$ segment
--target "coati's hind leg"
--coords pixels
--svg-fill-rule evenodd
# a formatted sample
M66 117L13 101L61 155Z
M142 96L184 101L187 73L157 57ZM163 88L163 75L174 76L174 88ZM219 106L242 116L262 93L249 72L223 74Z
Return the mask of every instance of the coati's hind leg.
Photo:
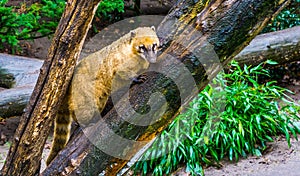
M49 165L54 158L55 158L59 151L61 151L66 145L69 139L70 135L70 131L72 119L71 114L68 109L68 108L59 109L57 116L55 120L54 132L53 136L53 140L51 150L46 162L47 165Z

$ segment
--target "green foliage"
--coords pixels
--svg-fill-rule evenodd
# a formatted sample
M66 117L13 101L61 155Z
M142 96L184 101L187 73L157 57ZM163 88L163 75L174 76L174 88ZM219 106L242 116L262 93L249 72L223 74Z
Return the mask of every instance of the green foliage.
M292 0L292 1L289 6L284 9L277 15L275 19L274 19L269 23L267 27L264 28L263 33L276 31L281 30L288 28L294 27L295 26L300 25L300 0Z
M0 49L3 49L5 45L10 46L13 52L17 49L18 44L19 40L33 39L38 37L45 36L53 33L57 26L65 5L65 0L58 0L54 1L48 0L42 0L41 4L35 3L28 7L24 3L19 7L6 7L7 0L2 0L0 3L0 17L1 15L0 24L0 39L1 37Z
M0 38L2 43L6 42L7 43L10 45L15 46L17 45L18 41L15 34L18 33L18 32L19 31L14 28L18 26L17 25L15 19L17 18L17 14L16 13L12 13L12 8L10 7L5 7L5 5L7 2L7 0L2 0L4 1L0 1L0 14L1 18L0 25ZM4 48L2 47L4 46L0 45L0 49Z
M285 93L290 91L286 89L276 86L274 81L263 84L258 84L258 75L268 75L268 71L263 68L263 64L276 64L270 61L261 64L255 67L245 66L241 67L234 60L231 64L230 73L220 73L214 81L221 86L217 87L208 86L190 103L190 107L183 113L178 116L153 144L151 148L145 152L140 161L135 166L134 170L145 174L151 172L155 175L169 174L176 169L180 165L185 164L188 171L195 175L204 174L201 165L218 165L218 162L226 156L232 161L237 161L241 156L245 157L249 154L260 156L266 147L266 142L273 141L273 137L281 134L285 135L289 146L290 144L290 134L297 138L296 134L300 132L300 128L293 123L300 119L297 113L300 110L299 105L294 104ZM283 103L279 106L280 99ZM163 153L168 154L160 156Z
M124 11L124 1L122 0L103 0L99 5L98 10L97 8L96 16L101 17L108 18L110 14L108 14L115 11L119 13L123 13Z
M6 7L8 0L0 0L0 40L1 38L0 47L0 51L7 47L11 48L12 52L15 52L18 47L19 40L28 40L50 35L54 33L65 7L65 0L42 0L40 4L39 3L35 3L29 6L24 3L19 7ZM124 12L124 4L123 0L103 0L99 5L96 16L103 18L110 18L110 13L115 11L119 13Z
M95 14L95 16L92 27L94 34L98 33L104 27L110 24L121 20L122 18L122 13L124 13L124 1L122 0L105 0L101 1L97 10ZM100 21L101 21L101 23L97 23Z

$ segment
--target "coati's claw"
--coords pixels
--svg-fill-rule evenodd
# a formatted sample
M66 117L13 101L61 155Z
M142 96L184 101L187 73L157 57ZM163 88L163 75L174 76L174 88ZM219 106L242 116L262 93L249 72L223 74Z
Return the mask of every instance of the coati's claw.
M132 80L134 84L140 84L145 82L148 78L148 76L144 74L141 75L137 76L139 77L132 78L134 79Z

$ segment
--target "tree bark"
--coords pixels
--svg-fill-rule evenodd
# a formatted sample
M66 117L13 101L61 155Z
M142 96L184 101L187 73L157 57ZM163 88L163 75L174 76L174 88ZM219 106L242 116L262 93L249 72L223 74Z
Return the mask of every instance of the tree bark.
M0 68L0 87L5 88L12 88L15 83L14 76L11 74L7 72L8 71Z
M7 73L12 75L14 79L9 83L7 83L14 86L12 87L32 86L33 88L36 83L38 77L39 71L44 61L36 59L17 56L14 56L6 54L1 54L0 52L0 70L2 69L4 73L7 72ZM0 80L1 83L3 81L1 81L3 77L1 75Z
M3 175L12 175L16 176L37 175L39 172L42 150L50 131L51 126L58 108L66 91L75 67L76 61L82 48L83 43L100 0L75 0L67 2L66 7L57 29L46 59L40 71L40 74L36 85L32 95L24 113L21 118L21 121L15 134L14 139L4 166L3 167L1 173Z
M280 31L274 32L258 35L255 39L251 41L249 46L248 46L238 54L235 58L239 63L239 64L256 65L268 59L275 61L281 64L300 60L300 25L295 27L291 28Z
M22 115L24 109L29 101L30 97L32 93L38 77L39 71L43 63L42 60L35 59L9 55L5 54L0 54L0 67L5 71L4 74L10 74L14 79L6 80L12 82L5 82L9 85L13 85L14 88L6 89L0 91L0 117L4 118L13 116L17 116ZM0 77L0 81L1 79L4 77Z
M23 110L28 102L38 76L39 70L42 65L42 61L37 59L33 59L8 55L4 54L0 54L0 64L8 73L13 75L15 79L9 79L7 83L9 85L15 84L14 88L0 91L0 117L5 118L22 114ZM252 40L249 45L242 50L238 55L233 58L241 64L256 65L268 59L276 61L280 64L300 60L300 25L292 28L280 31L263 34L259 35ZM95 39L98 42L102 40L99 40ZM81 55L84 51L84 48L81 53Z
M147 73L148 79L142 84L132 86L129 92L129 103L126 103L126 98L120 100L115 107L96 123L84 129L85 133L80 133L73 138L67 146L45 170L41 175L58 175L62 174L75 175L96 175L105 171L106 175L116 175L126 164L131 157L166 127L180 111L180 107L185 105L205 87L212 78L238 53L256 36L272 17L290 1L257 0L245 1L227 1L213 0L208 4L202 4L202 1L194 2L181 1L173 7L170 13L159 26L157 31L161 39L163 50L159 58L160 62L155 69L167 74L165 75L153 72ZM161 111L151 111L158 107L162 107L166 110L159 119L151 119L151 117L156 117L156 113ZM152 97L156 91L161 93L165 99L154 99L154 105ZM138 113L150 115L145 117L141 117L132 115L132 108ZM213 52L218 59L211 61L211 56L208 52ZM189 87L190 83L188 78L191 76L196 85ZM124 143L119 139L130 139L135 142ZM154 123L147 126L135 124L143 124L145 121ZM180 70L180 64L183 64L189 70ZM134 120L135 125L127 121ZM179 84L178 88L174 82ZM90 143L97 144L97 147ZM125 118L129 114L128 120ZM173 79L168 79L167 76Z

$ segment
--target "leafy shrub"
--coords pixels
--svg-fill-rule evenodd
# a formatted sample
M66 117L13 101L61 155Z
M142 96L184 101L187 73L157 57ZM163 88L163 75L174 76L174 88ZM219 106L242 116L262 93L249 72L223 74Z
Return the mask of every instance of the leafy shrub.
M144 174L151 172L155 175L169 174L180 165L185 164L188 171L195 175L204 173L201 165L218 165L219 161L225 157L228 157L230 161L237 161L241 156L245 157L249 154L260 156L266 147L266 142L273 141L273 137L280 134L285 134L289 146L291 133L297 140L297 135L300 131L299 127L294 122L300 119L297 113L300 109L298 105L294 104L285 93L289 92L287 89L276 86L274 81L261 84L257 82L259 75L268 75L268 71L263 68L263 63L255 67L244 66L243 68L239 66L234 60L231 64L230 73L220 73L214 81L223 87L223 91L219 91L220 87L213 88L212 86L208 86L190 103L190 107L183 113L178 116L153 144L151 148L145 152L142 158L134 167L135 171L138 171ZM284 103L280 106L277 100L282 100ZM170 151L165 155L159 156L166 151ZM275 62L268 61L269 65ZM152 160L145 160L150 157ZM179 139L186 139L181 141Z
M295 26L300 25L300 0L292 0L292 2L284 9L267 25L262 32L264 32L263 33L276 31L281 30L288 28L294 27Z
M119 13L123 13L124 11L124 1L122 0L103 0L99 5L98 10L97 8L96 16L101 17L101 16L104 17L108 17L110 12L114 12L115 11Z
M124 12L124 1L122 0L104 0L102 1L101 1L95 15L92 25L92 35L96 34L102 29L112 23L122 20L122 15ZM101 21L101 23L97 23L100 21Z
M16 13L12 13L13 8L11 7L5 7L5 5L7 2L7 0L2 0L4 1L0 1L0 14L1 18L0 23L0 38L2 43L7 43L12 46L16 46L18 42L17 38L18 30L15 28L18 27L17 15ZM4 48L2 47L4 46L0 45L0 49Z
M6 7L7 0L0 1L0 17L1 15L0 24L0 37L1 41L0 45L0 49L3 49L5 45L10 46L13 53L17 48L19 40L23 40L32 39L43 36L46 36L53 33L57 26L65 5L65 0L58 0L54 1L48 0L42 0L41 4L35 3L28 7L24 3L19 7Z
M42 0L41 3L35 3L29 6L24 3L19 7L6 7L8 0L1 0L0 3L0 43L0 51L7 47L12 49L13 54L18 48L18 44L19 40L28 40L46 36L53 34L57 26L65 7L65 0ZM120 13L124 11L124 2L121 0L103 0L99 5L96 16L103 18L110 18L110 12L116 11Z

